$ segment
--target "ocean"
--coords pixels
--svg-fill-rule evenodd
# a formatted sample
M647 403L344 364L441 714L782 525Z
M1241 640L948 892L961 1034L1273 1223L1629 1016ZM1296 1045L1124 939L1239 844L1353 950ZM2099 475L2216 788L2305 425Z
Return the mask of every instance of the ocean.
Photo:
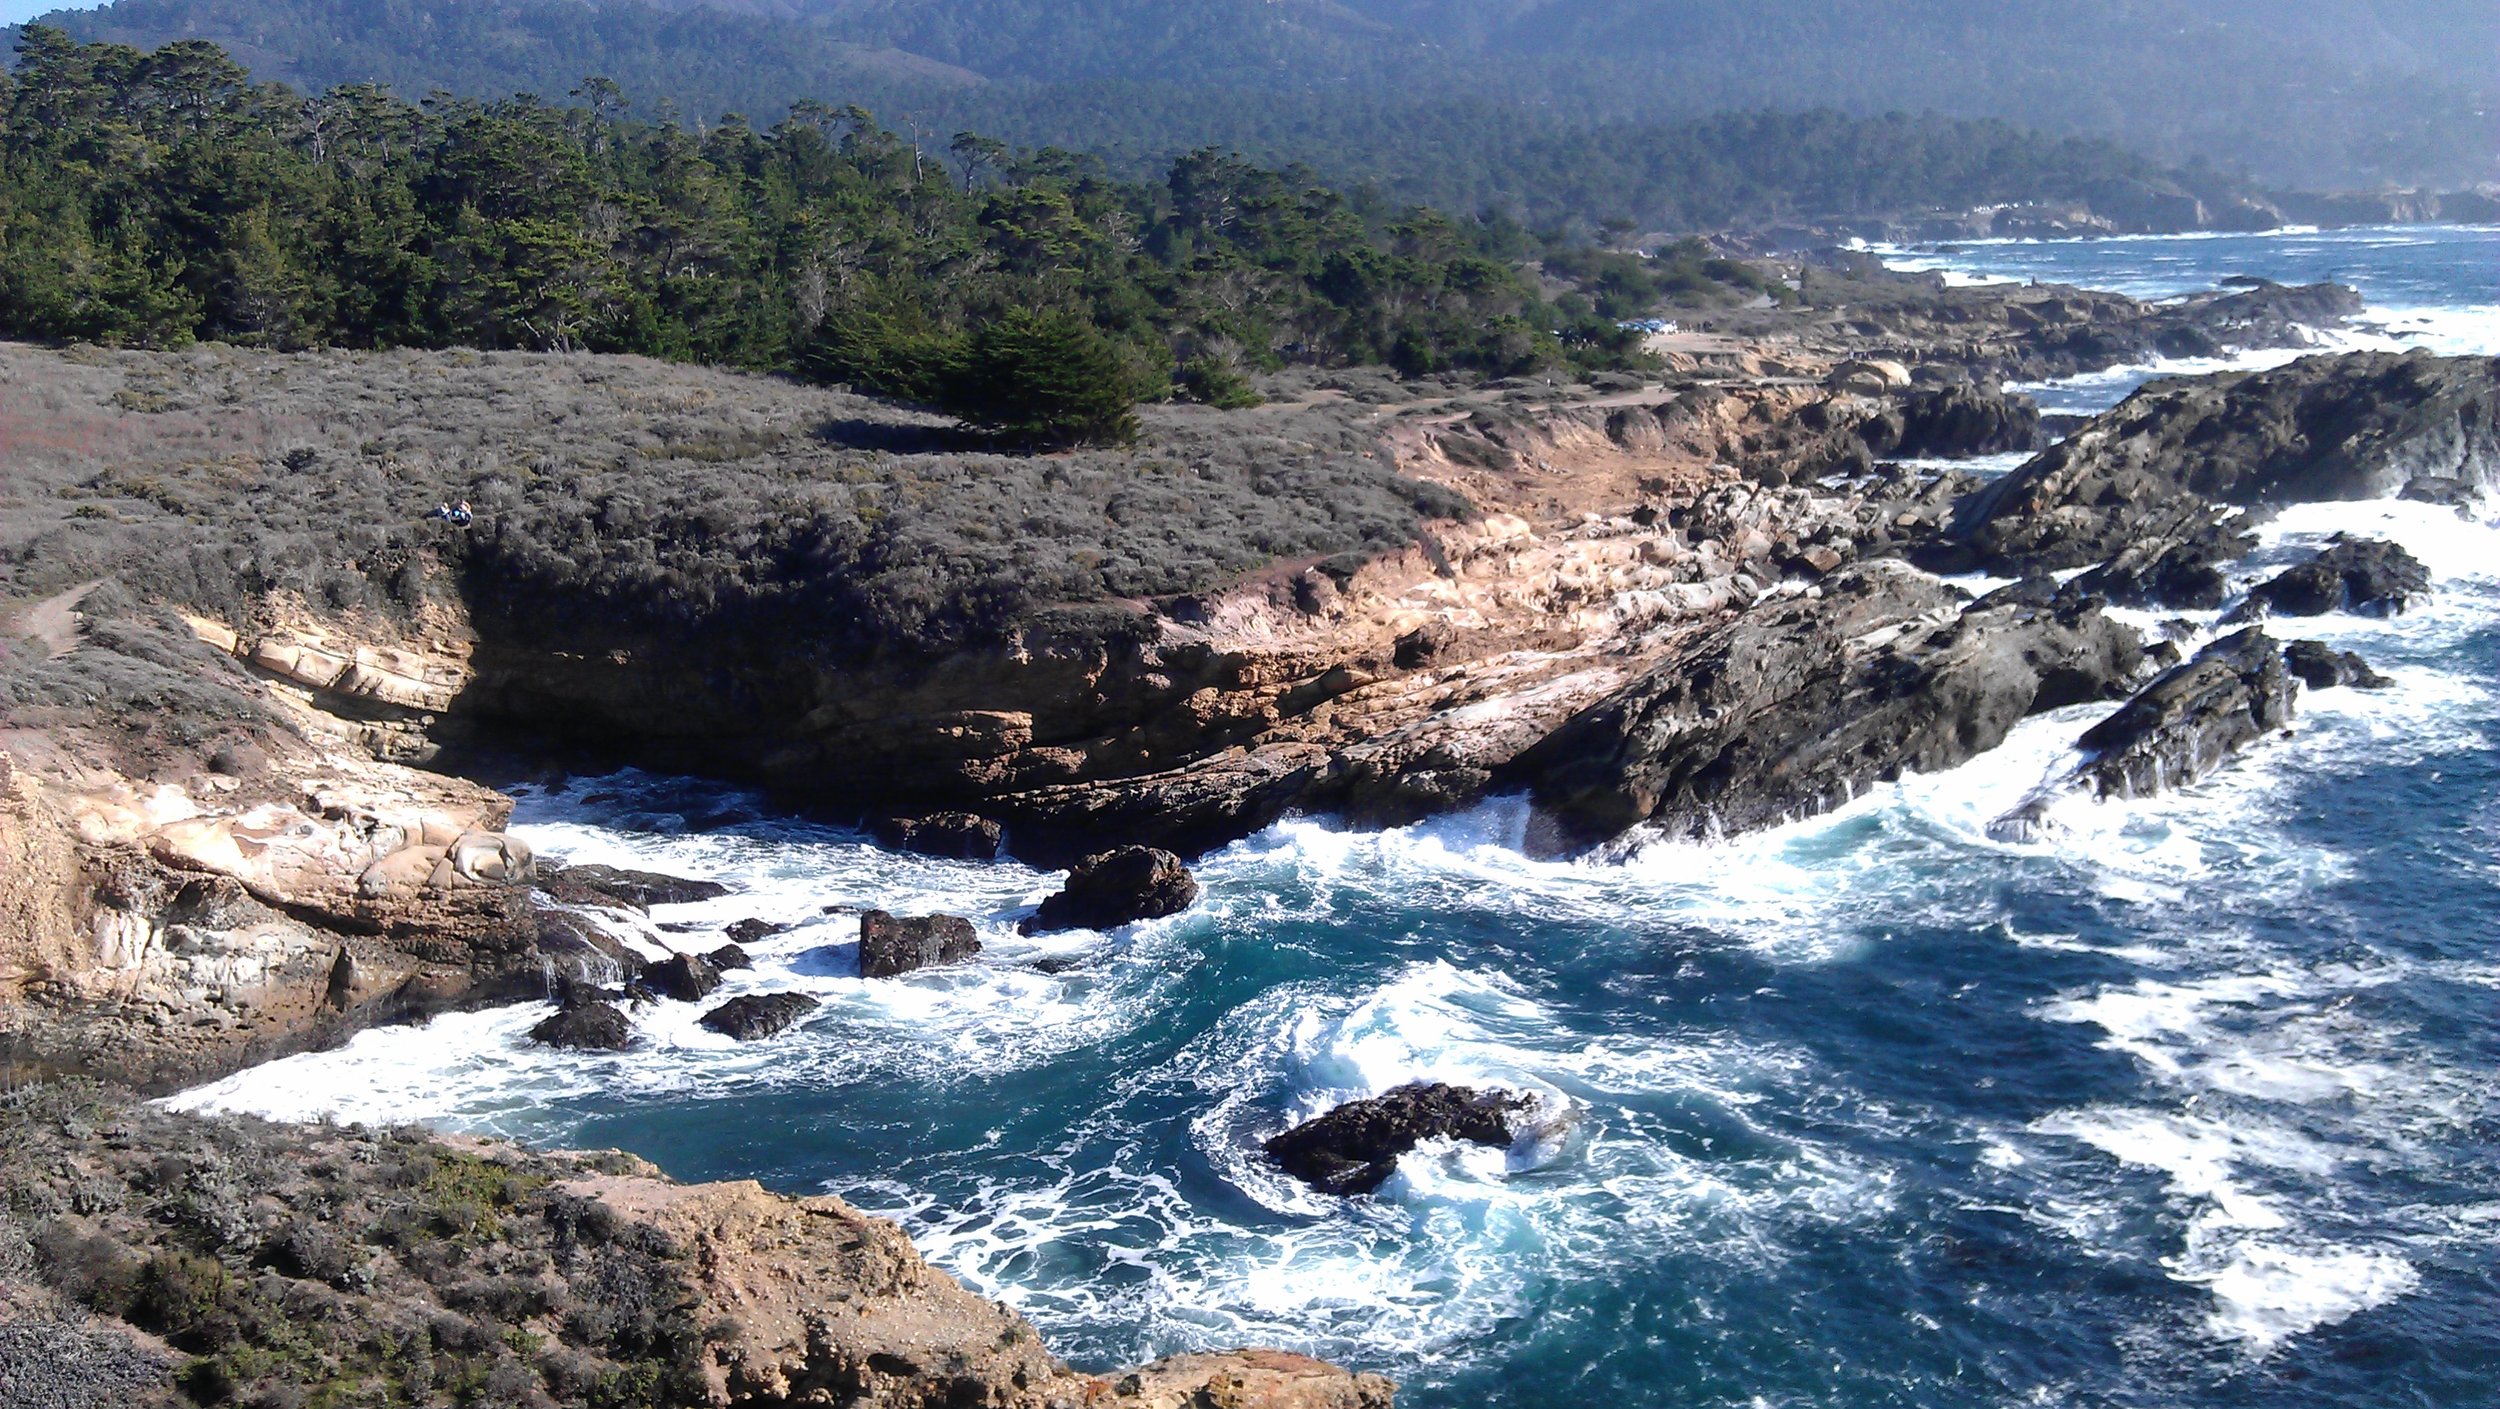
M1406 1406L2470 1406L2500 1401L2500 528L2419 504L2298 508L2271 522L2239 578L2256 578L2340 529L2397 537L2434 569L2435 600L2400 618L2325 617L2298 631L2364 654L2396 688L2306 692L2298 727L2189 790L2150 801L2063 804L2058 834L2034 845L1991 841L1986 826L2053 768L2105 705L2037 717L1973 765L1880 788L1833 815L1723 842L1641 844L1603 860L1545 864L1522 856L1518 801L1391 832L1291 820L1203 860L1198 908L1114 933L1019 939L1013 921L1054 887L1038 870L900 857L721 785L623 772L522 788L515 828L545 853L726 880L729 899L655 910L644 935L706 948L737 919L790 924L724 992L804 989L825 1005L780 1039L742 1046L696 1028L692 1004L645 1009L643 1046L621 1055L549 1053L524 1041L543 1004L364 1033L340 1050L277 1061L173 1099L188 1108L390 1122L639 1152L682 1179L751 1177L790 1193L832 1192L901 1221L936 1263L1032 1317L1063 1357L1099 1369L1187 1349L1277 1344L1393 1376ZM2385 230L1883 250L1898 265L2170 295L2241 275L2354 282L2372 302L2371 330L2327 341L2500 354L2500 230ZM1337 1103L1424 1078L1531 1090L1558 1120L1518 1148L1419 1149L1375 1198L1321 1198L1267 1164L1259 1140ZM874 983L853 978L858 906L975 916L987 949L975 964ZM2037 389L2053 408L2099 410L2163 367Z

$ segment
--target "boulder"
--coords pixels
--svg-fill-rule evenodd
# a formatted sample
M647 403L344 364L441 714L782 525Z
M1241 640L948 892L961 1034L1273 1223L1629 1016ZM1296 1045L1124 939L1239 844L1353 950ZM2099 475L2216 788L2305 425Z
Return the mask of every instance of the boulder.
M915 817L893 816L879 819L871 829L879 844L889 849L944 859L993 860L998 856L1003 839L1003 830L997 822L966 812L942 812Z
M2040 579L1970 604L1955 588L1895 561L1878 561L1843 569L1812 593L1766 598L1726 624L1710 629L1528 750L1503 780L1531 791L1535 806L1528 842L1540 854L1562 854L1601 842L1646 822L1678 837L1751 829L1829 810L1882 780L1955 766L1997 745L2017 721L2038 711L2125 694L2143 668L2138 633L2105 614L2099 601Z
M752 960L743 947L735 943L721 946L709 952L704 957L714 970L722 973L753 968Z
M2037 404L2028 397L2008 394L1991 382L1978 385L1964 384L1908 392L1883 412L1857 427L1857 435L1874 457L1929 458L1964 458L1983 455L2038 451L2047 443Z
M700 1001L719 987L722 981L718 971L706 957L677 952L666 959L647 965L638 980L639 985L660 996L682 1002Z
M2286 645L2284 653L2287 670L2311 689L2322 689L2346 686L2366 690L2386 689L2394 683L2377 672L2357 653L2337 651L2317 640L2299 640Z
M981 946L969 919L943 914L915 917L899 917L881 910L871 910L862 915L859 948L860 975L864 978L892 977L919 969L965 961L980 953Z
M2440 358L2418 352L2312 357L2269 371L2156 382L2071 437L1963 502L1950 533L1963 565L2012 576L2088 567L2149 538L2186 535L2218 520L2218 508L2394 497L2422 481L2486 492L2500 484L2500 359Z
M2292 719L2297 688L2285 664L2284 652L2259 629L2250 628L2209 644L2191 660L2162 674L2078 740L2081 763L2034 792L2023 804L1991 824L1991 834L2002 840L2021 841L2037 837L2054 802L2068 793L2087 790L2103 798L2149 796L2204 777L2255 740L2287 726Z
M1876 396L1907 388L1913 383L1910 369L1900 362L1884 360L1853 360L1840 363L1826 376L1824 384L1828 389L1849 394Z
M764 995L751 994L739 996L704 1014L698 1021L706 1028L742 1041L760 1040L777 1034L820 1006L817 999L800 993L777 993Z
M536 869L535 882L544 893L565 903L610 905L645 911L654 905L689 903L728 896L731 888L716 882L592 864L559 866L541 864Z
M792 926L750 918L726 927L725 935L733 944L744 945L787 932Z
M565 1006L533 1027L528 1034L532 1041L551 1047L587 1050L624 1050L634 1041L632 1024L623 1011L608 1001L584 1001Z
M1155 848L1132 846L1088 856L1072 869L1061 891L1047 898L1018 928L1026 935L1073 929L1103 930L1138 921L1184 912L1198 897L1200 887L1176 854Z
M1505 1148L1515 1140L1520 1116L1534 1104L1528 1096L1435 1083L1413 1083L1369 1099L1349 1103L1267 1140L1263 1148L1289 1173L1327 1194L1347 1196L1372 1192L1394 1172L1399 1157L1427 1139L1446 1138Z
M2398 614L2429 591L2429 570L2401 546L2381 540L2355 539L2339 533L2319 555L2250 590L2248 600L2234 615L2234 619L2257 620L2269 615L2316 616L2344 610L2382 614Z

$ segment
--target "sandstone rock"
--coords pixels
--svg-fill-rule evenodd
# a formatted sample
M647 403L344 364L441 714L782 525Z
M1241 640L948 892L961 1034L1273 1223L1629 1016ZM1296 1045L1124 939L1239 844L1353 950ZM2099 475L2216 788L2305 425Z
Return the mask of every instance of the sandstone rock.
M2298 640L2285 647L2286 668L2312 690L2346 686L2366 690L2386 689L2394 683L2377 672L2357 653L2336 651L2317 640Z
M2268 615L2315 616L2345 610L2383 614L2401 613L2417 598L2428 594L2430 581L2427 569L2401 546L2380 540L2355 539L2339 534L2321 554L2252 589L2247 602L2235 616L2254 620Z
M677 953L664 960L647 965L638 981L641 986L663 997L682 1002L698 1002L720 986L721 978L709 960L699 955Z
M777 1034L820 1006L816 998L796 993L777 993L766 995L741 995L703 1015L698 1021L706 1028L742 1041L760 1040Z
M1824 381L1828 389L1859 395L1880 395L1910 387L1912 379L1910 371L1903 363L1881 360L1849 360L1835 367Z
M541 891L568 903L607 904L645 911L654 905L686 903L719 898L730 894L730 888L717 882L590 864L576 865L540 865L535 879Z
M880 845L890 849L946 859L991 860L997 858L1003 838L1003 829L995 822L968 812L952 811L912 817L896 816L879 819L872 830Z
M2105 615L2097 601L2038 581L1969 605L1949 586L1895 561L1848 568L1826 580L1819 594L1768 598L1726 625L1710 629L1528 751L1506 779L1530 788L1537 806L1529 844L1547 854L1577 850L1651 821L1677 837L1749 829L1829 810L1876 782L1957 765L1996 745L2019 719L2037 711L2123 694L2142 667L2137 633Z
M1343 1196L1372 1192L1394 1172L1399 1157L1427 1139L1448 1138L1507 1148L1517 1136L1517 1116L1533 1104L1529 1097L1498 1091L1483 1091L1437 1083L1416 1083L1391 1090L1381 1096L1344 1105L1265 1141L1264 1150L1291 1174L1322 1191Z
M618 1008L607 1001L590 1001L567 1005L532 1027L528 1035L533 1042L552 1047L587 1050L623 1050L631 1046L634 1038L631 1020Z
M1029 935L1069 929L1108 929L1133 922L1180 913L1196 901L1200 888L1185 866L1173 853L1146 847L1126 847L1088 857L1072 869L1061 891L1046 899L1033 915L1021 922L1020 931Z
M970 920L944 914L916 917L899 917L881 910L871 910L862 915L859 948L860 975L865 978L890 977L928 967L962 962L979 954L981 947Z

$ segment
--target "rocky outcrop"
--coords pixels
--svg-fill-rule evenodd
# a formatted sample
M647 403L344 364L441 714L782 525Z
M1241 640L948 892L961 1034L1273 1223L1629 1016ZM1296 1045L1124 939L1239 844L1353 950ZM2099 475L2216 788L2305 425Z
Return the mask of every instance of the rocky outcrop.
M2231 589L2225 568L2255 548L2256 538L2219 518L2192 520L2183 532L2147 537L2125 545L2109 560L2087 571L2074 584L2078 589L2120 605L2181 611L2219 609Z
M879 818L872 830L880 845L889 849L945 859L992 860L1000 853L1004 832L998 823L968 812L950 811L916 816Z
M2188 784L2206 775L2258 739L2287 727L2293 717L2297 690L2281 648L2257 628L2249 628L2213 642L2187 662L2164 673L2077 740L2081 762L1991 825L1992 834L2009 841L2037 837L2056 799L2083 790L2103 798L2145 797Z
M2349 687L2368 690L2389 688L2394 682L2375 670L2358 653L2336 650L2319 641L2299 640L2288 644L2284 651L2286 668L2307 687L2314 689Z
M594 864L539 867L538 887L553 898L569 903L609 905L644 911L655 905L684 904L720 898L730 894L730 887L717 882Z
M2429 570L2401 546L2381 540L2355 539L2339 533L2319 555L2253 588L2239 615L2254 621L2270 615L2317 616L2343 610L2386 615L2400 613L2430 590Z
M2261 508L2292 503L2393 497L2418 481L2465 482L2485 492L2500 482L2500 360L2407 354L2360 353L2307 359L2270 371L2156 383L2020 469L1973 495L1958 512L1952 535L1963 563L2010 576L2093 566L2143 542L2208 533L2230 507Z
M1196 902L1200 887L1180 858L1169 852L1147 847L1126 847L1088 857L1071 870L1061 890L1044 900L1033 914L1020 923L1020 932L1030 935L1073 929L1107 930L1130 923L1178 914Z
M1957 385L1908 392L1857 429L1857 436L1877 458L1956 458L2038 451L2048 444L2037 405L2028 397L2007 394L1994 383Z
M964 962L978 955L982 948L969 919L943 914L902 918L881 910L871 910L862 915L859 944L859 973L862 978L888 978L925 968Z
M529 1029L529 1039L542 1045L568 1049L617 1051L630 1047L635 1039L631 1019L612 1002L595 999L568 1003Z
M31 1243L75 1255L20 1257L0 1271L0 1300L14 1326L67 1327L100 1343L48 1338L39 1386L82 1366L137 1405L169 1396L172 1371L234 1403L347 1402L372 1395L378 1364L413 1403L452 1402L454 1386L484 1386L478 1401L580 1409L616 1402L616 1385L632 1386L631 1402L675 1409L775 1409L799 1403L881 1409L1391 1409L1392 1384L1272 1350L1176 1356L1132 1370L1082 1374L1053 1357L1030 1322L925 1263L901 1229L833 1197L781 1198L750 1182L683 1186L629 1154L553 1154L413 1132L181 1116L86 1089L18 1090L0 1108L0 1179ZM23 1336L0 1339L0 1370L23 1378ZM426 1240L456 1231L456 1255Z
M1370 1099L1349 1103L1268 1139L1263 1149L1288 1172L1325 1193L1346 1196L1370 1193L1394 1173L1399 1157L1429 1139L1450 1139L1507 1148L1518 1135L1520 1117L1534 1105L1530 1097L1496 1090L1481 1090L1438 1083L1414 1083Z
M818 999L799 993L741 995L704 1014L698 1021L702 1027L742 1041L756 1041L777 1035L820 1006Z
M647 965L637 980L638 986L659 997L682 1002L698 1002L720 987L722 980L719 971L707 957L681 952Z
M1532 790L1537 810L1531 843L1548 852L1574 851L1648 822L1677 837L1748 829L1829 810L1881 780L1958 765L1998 744L2015 723L2033 712L2123 694L2141 668L2142 649L2134 631L2104 615L2097 601L2040 582L1971 604L1953 588L1900 563L1874 563L1842 572L1810 592L1765 600L1729 623L1702 633L1643 676L1530 750L1512 777Z

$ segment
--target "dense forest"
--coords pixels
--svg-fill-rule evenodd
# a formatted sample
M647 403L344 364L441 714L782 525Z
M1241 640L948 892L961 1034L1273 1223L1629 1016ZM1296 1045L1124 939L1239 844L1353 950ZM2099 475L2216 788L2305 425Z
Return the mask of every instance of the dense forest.
M1618 216L1658 229L1696 221L1847 215L1928 205L2075 195L2073 176L2105 180L2118 157L2106 146L2020 142L2044 152L2038 162L1980 162L2018 139L1978 118L2061 135L2113 140L2165 167L2198 164L2288 189L2470 183L2500 177L2500 8L2475 0L2176 0L1873 0L1847 5L1791 0L1203 0L1183 7L1152 0L624 0L119 0L101 10L53 17L73 35L147 45L193 36L221 42L258 75L310 89L372 80L414 97L436 88L476 97L530 91L558 100L591 73L690 116L737 110L768 123L799 99L861 104L903 126L988 132L1024 146L1056 145L1104 155L1115 175L1146 178L1191 148L1222 145L1269 164L1305 162L1335 183L1374 182L1389 199L1469 210L1496 203L1531 223ZM1882 160L1861 183L1759 181L1781 208L1684 196L1689 179L1777 159L1784 128L1739 147L1701 118L1732 111L1815 110L1868 118L1921 113L1855 140ZM1907 129L1920 149L1894 160L1876 138Z
M805 373L941 406L978 428L1033 443L1120 439L1132 401L1178 394L1223 405L1250 398L1245 372L1288 364L1388 363L1403 371L1514 375L1563 361L1603 367L1637 356L1618 277L1606 302L1528 276L1532 255L1560 252L1514 225L1348 198L1297 169L1270 170L1212 150L1186 155L1153 184L1111 180L1097 161L1053 149L1027 153L967 132L917 147L858 109L806 104L766 130L729 116L704 128L627 117L617 88L594 80L561 107L531 97L406 103L368 85L309 96L255 82L214 45L184 41L153 52L80 42L39 26L24 31L15 74L0 78L0 334L152 345L212 338L274 347L399 345L613 351ZM1688 245L1629 259L1656 297L1751 298L1767 287L1756 273Z

